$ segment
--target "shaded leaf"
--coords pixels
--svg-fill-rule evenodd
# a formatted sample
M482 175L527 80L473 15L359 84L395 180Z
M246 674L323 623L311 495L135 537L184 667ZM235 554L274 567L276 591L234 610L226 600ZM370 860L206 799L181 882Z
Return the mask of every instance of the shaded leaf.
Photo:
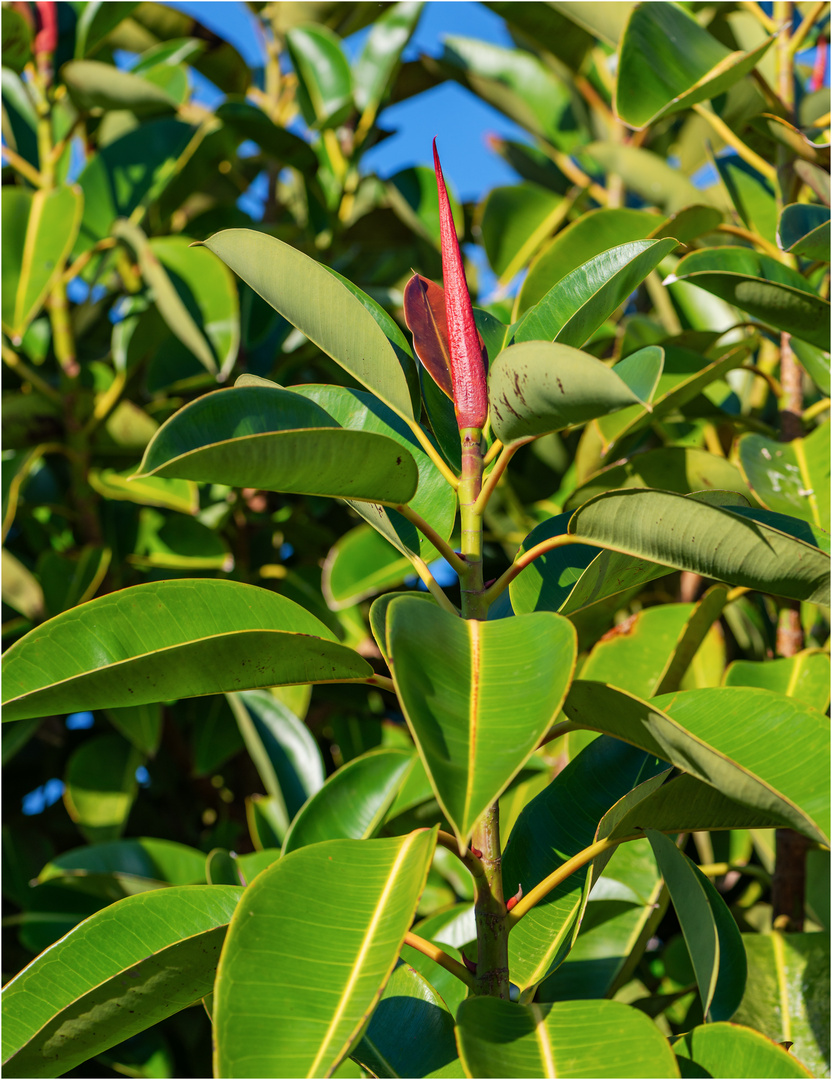
M93 110L129 110L137 115L158 115L176 111L177 103L164 89L147 79L128 71L120 70L112 65L93 60L74 60L62 66L61 75L74 105L82 112L89 112Z
M817 427L807 438L801 438L788 442L779 442L754 433L747 433L738 440L739 463L751 489L762 504L773 511L801 518L828 531L830 526L830 505L829 422Z
M99 736L85 742L72 753L67 764L65 775L64 803L70 817L77 825L87 840L92 843L111 841L119 837L124 829L138 789L136 770L144 762L143 754L118 734Z
M830 245L830 216L828 208L812 204L794 203L785 207L781 213L777 229L777 243L785 251L808 258L828 261Z
M798 1059L767 1036L747 1027L723 1022L696 1027L674 1046L683 1076L701 1076L703 1072L716 1080L732 1078L770 1077L782 1080L807 1077L812 1075Z

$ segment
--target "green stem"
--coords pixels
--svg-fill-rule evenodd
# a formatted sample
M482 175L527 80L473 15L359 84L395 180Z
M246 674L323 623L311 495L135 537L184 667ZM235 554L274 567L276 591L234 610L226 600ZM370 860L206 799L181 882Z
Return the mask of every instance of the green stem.
M472 990L475 990L475 977L466 967L432 943L411 932L406 932L404 943L422 953L454 975Z
M586 539L570 534L562 534L535 545L527 551L517 557L515 561L485 593L485 601L489 606L529 564L542 555L561 546L572 544L587 543Z
M451 470L434 446L425 432L416 420L403 417L427 454L454 490L458 489L460 480Z
M776 168L757 154L740 139L726 123L710 109L701 103L693 104L693 109L703 118L704 118L719 136L738 153L740 157L750 165L758 172L772 182L776 181Z
M513 456L523 443L515 443L502 449L491 471L485 481L474 505L474 513L482 515L495 488Z
M483 620L487 617L488 604L484 600L482 554L482 515L477 509L477 501L482 487L483 459L480 429L467 428L461 430L462 454L462 470L458 490L461 524L461 553L465 565L460 575L463 618Z
M481 877L484 871L481 860L470 849L463 855L460 854L458 842L456 838L449 833L440 830L437 835L437 845L441 846L452 852L469 871L475 879Z
M811 10L805 15L800 25L792 36L788 43L788 50L793 57L800 50L809 32L824 12L827 6L827 0L818 0Z
M439 605L445 610L457 617L460 614L436 581L425 562L418 556L409 552L408 557L416 572Z
M2 146L2 153L9 165L20 175L35 187L40 188L44 186L44 180L42 175L28 162L18 154L6 146Z
M526 914L567 878L600 855L624 842L643 838L644 833L638 833L612 840L608 838L596 842L583 850L565 862L556 870L545 878L519 901L507 917L510 929Z
M379 674L375 674L361 681L371 686L375 686L394 694L396 693L394 681L388 677Z
M459 574L465 571L465 564L447 542L418 514L407 505L401 504L394 508L416 526L453 568Z

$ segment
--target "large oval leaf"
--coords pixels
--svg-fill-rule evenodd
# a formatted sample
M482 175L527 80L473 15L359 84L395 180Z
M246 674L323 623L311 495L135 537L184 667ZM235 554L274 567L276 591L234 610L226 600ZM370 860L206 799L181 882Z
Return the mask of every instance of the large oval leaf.
M273 685L364 678L373 673L368 663L351 650L337 643L332 632L304 609L288 599L260 588L229 581L203 579L147 583L104 596L60 615L25 635L3 655L4 720L168 700Z
M771 823L791 826L824 844L828 833L829 797L823 763L829 736L828 725L820 713L789 698L764 690L740 688L709 688L662 696L649 703L606 684L575 680L564 704L565 715L576 725L619 737L678 767L698 779L727 793L740 805L769 815Z
M529 341L504 349L494 362L489 373L489 400L493 431L506 444L520 442L574 425L639 402L639 398L617 374L596 358L564 344L540 341Z
M487 997L474 997L463 1002L457 1014L460 1054L468 1075L485 1078L509 1077L631 1078L675 1077L678 1073L671 1047L649 1017L638 1010L619 1002L605 1001L576 1001L526 1006Z
M376 320L346 287L324 267L299 251L269 235L251 230L234 229L215 234L204 243L275 309L366 387L406 420L412 419L413 414L407 374L414 362L390 341Z
M675 272L665 282L681 281L696 285L741 309L765 325L787 332L826 351L830 348L830 303L814 293L806 280L796 271L774 259L751 249L727 246L692 252L680 261Z
M168 476L259 489L347 498L382 503L406 503L414 496L418 483L418 470L411 454L388 436L369 431L343 429L326 411L292 391L264 386L240 386L207 394L189 404L163 424L148 446L141 465L142 475Z
M205 884L205 853L177 842L152 838L140 838L88 845L65 852L49 861L42 869L37 879L40 884L57 879L63 884L73 884L84 891L108 896L111 900L119 888L125 896L171 885Z
M22 187L4 186L2 196L2 328L18 345L27 327L43 305L49 288L63 272L66 260L77 238L84 202L78 187L62 187L49 191L32 192Z
M177 104L166 91L147 79L128 71L120 70L111 64L90 60L74 60L64 65L61 70L61 76L76 107L84 113L93 109L114 110L129 110L138 115L155 115L174 112Z
M764 1077L786 1080L808 1077L813 1075L799 1060L768 1036L756 1030L733 1023L722 1022L696 1027L675 1044L675 1050L686 1075L706 1075L717 1080L741 1080Z
M189 1005L211 992L223 937L243 890L234 887L191 885L126 897L91 916L34 961L9 983L3 992L3 1074L10 1077L55 1077Z
M603 323L633 292L642 282L678 244L672 237L659 240L640 240L625 244L598 255L560 280L523 318L515 332L515 341L553 340L577 347L582 346Z
M464 850L477 820L522 767L559 710L574 669L577 650L576 634L568 621L551 613L538 613L495 622L466 621L409 596L394 599L387 610L387 637L397 691L436 795Z
M361 841L335 840L297 850L259 875L244 895L222 953L214 996L215 1072L220 1076L318 1077L331 1075L350 1049L380 997L412 921L426 879L435 844L436 831L421 830L400 838Z
M830 524L830 501L829 422L815 429L807 438L784 443L753 433L743 434L738 443L739 463L748 483L761 503L770 510L799 517L828 531Z
M610 549L724 581L777 595L824 604L829 604L829 556L815 546L761 522L751 520L725 507L712 506L684 496L668 492L633 489L596 496L576 511L569 523L570 533Z

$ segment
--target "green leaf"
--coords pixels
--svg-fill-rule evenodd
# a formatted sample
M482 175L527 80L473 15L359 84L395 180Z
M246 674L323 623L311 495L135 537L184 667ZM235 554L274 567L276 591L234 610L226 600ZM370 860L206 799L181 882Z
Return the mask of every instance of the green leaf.
M455 1042L453 1017L446 1004L426 978L405 963L395 969L373 1014L368 1028L351 1056L374 1076L381 1078L396 1078L405 1076L434 1077L464 1077Z
M568 524L570 533L610 549L683 570L690 570L717 580L783 596L825 604L829 602L828 582L829 562L826 553L771 526L746 519L733 509L711 506L685 496L667 492L634 489L598 495L577 510Z
M415 462L418 472L418 486L409 506L423 518L445 539L449 539L455 521L457 502L455 492L422 447L408 425L383 404L366 392L335 386L304 385L294 388L293 392L315 403L346 430L372 433L396 441ZM435 549L408 520L393 510L354 501L352 506L359 514L405 555L410 550L427 559L434 558ZM359 471L366 470L366 462L362 462Z
M18 10L11 8L4 10L2 24L2 52L4 65L17 73L22 72L27 62L31 58L33 33L31 25Z
M743 807L769 815L770 822L786 824L824 844L828 830L829 796L820 765L821 749L829 738L821 714L790 699L766 690L735 688L709 688L663 695L650 703L604 684L573 680L563 710L576 726L601 731L627 741L672 764L705 783L727 793Z
M170 280L212 348L219 371L218 379L226 378L236 361L240 340L240 318L236 282L230 270L218 259L209 257L206 253L190 246L188 238L179 236L153 237L149 242L150 251L166 269Z
M382 535L368 525L359 525L342 536L330 550L323 567L322 589L328 604L333 610L340 610L387 589L401 584L406 576L413 572L410 561L396 550Z
M773 258L748 248L724 246L698 250L684 257L679 263L674 274L665 279L665 284L676 282L689 282L741 309L765 325L784 331L827 351L830 347L830 303L814 293L806 280L796 271Z
M325 777L324 765L317 743L306 725L285 705L267 690L253 690L227 696L249 753L257 769L266 791L279 808L281 819L280 840L284 838L290 823L307 800L322 788Z
M297 97L307 126L321 130L342 123L352 108L352 78L349 65L337 35L326 26L307 25L290 29L285 35L286 45L298 78Z
M311 147L299 136L273 122L263 111L244 99L227 98L215 111L215 115L228 127L246 139L252 139L263 153L299 170L306 176L312 176L318 168L318 159Z
M125 19L129 17L138 6L136 2L125 2L109 3L102 0L94 0L81 11L75 26L75 60L91 54L98 49L107 35Z
M439 249L441 244L438 195L436 179L433 169L418 165L397 172L387 181L387 190L391 207L399 218L416 234L423 237ZM448 194L457 235L460 241L464 234L464 216L461 204L454 195L453 190L449 188Z
M677 914L696 977L704 1015L709 1022L730 1019L742 998L746 982L747 969L744 948L739 930L723 900L705 876L677 847L674 842L657 831L647 830L647 835Z
M667 446L636 454L623 464L617 464L601 469L571 494L564 504L564 510L573 511L602 493L637 488L652 488L684 494L703 491L731 491L750 497L749 489L738 468L722 457L694 447Z
M538 613L501 621L483 622L462 619L407 596L393 600L387 612L387 634L397 692L436 795L464 851L477 820L519 771L559 711L574 668L578 642L569 622L551 613ZM549 667L551 655L559 657L555 672Z
M56 1077L189 1005L211 991L221 944L242 890L230 887L193 885L124 898L91 916L34 961L6 986L3 996L3 1044L4 1076Z
M22 187L6 185L2 194L2 327L15 344L19 345L27 328L44 304L48 291L65 269L65 262L77 238L83 208L83 200L77 187L60 187L53 190L32 192Z
M399 353L373 317L348 289L319 263L273 237L252 230L232 229L214 235L204 243L285 318L406 421L412 419L413 413L406 371Z
M392 78L400 62L402 52L416 29L424 4L415 0L401 0L376 17L361 53L353 67L354 98L357 108L372 119L385 98L390 88Z
M493 188L488 194L483 205L481 223L482 240L490 264L502 285L510 282L527 263L544 241L548 239L556 225L563 216L561 196L536 184L524 184Z
M608 453L611 446L621 441L624 436L680 408L699 395L704 388L744 362L749 352L745 343L717 355L715 359L708 359L690 349L666 343L663 347L664 365L653 396L649 398L651 409L643 405L630 407L610 415L599 417L595 422L604 444L604 454ZM630 360L627 356L613 370ZM648 351L642 348L635 356Z
M673 167L662 154L628 143L612 142L595 142L581 148L581 153L598 168L618 175L626 188L650 205L655 205L667 214L674 214L691 205L701 203L703 194L682 171Z
M745 660L737 660L728 665L723 678L723 686L753 686L774 691L792 697L824 713L829 703L830 662L828 654L820 650L811 649L802 651L792 656L761 662Z
M638 402L637 396L615 372L589 354L559 342L527 341L504 349L491 366L489 374L489 400L494 433L506 444L520 443L544 434L582 423L613 410Z
M704 1074L717 1080L726 1080L767 1077L783 1080L808 1077L812 1075L797 1058L764 1034L738 1024L722 1022L700 1026L685 1035L674 1047L683 1076L700 1076Z
M457 1035L461 1056L467 1075L479 1077L562 1077L627 1078L670 1077L678 1075L670 1046L647 1015L620 1002L602 1001L577 1001L525 1006L488 997L474 997L463 1002L457 1014Z
M646 239L666 222L661 215L625 208L602 208L589 211L570 223L553 238L532 263L517 298L515 314L520 314L535 306L556 284L570 273L604 252L628 243Z
M829 984L830 951L828 935L822 933L744 933L743 940L748 960L749 976L744 997L734 1015L734 1022L753 1028L779 1043L786 1041L793 1043L788 1056L806 1065L813 1075L821 1076L829 1071L830 1061L828 1037L829 999L824 990Z
M584 265L562 278L534 307L527 311L515 331L514 340L518 342L546 339L577 347L581 347L678 244L672 237L659 240L641 240L619 246L596 256Z
M811 204L794 203L785 207L781 213L777 229L777 243L783 250L807 258L824 261L829 261L830 237L830 215L828 207Z
M195 518L177 514L166 515L149 507L144 507L139 514L138 527L134 553L128 556L128 561L137 566L154 568L159 567L190 571L212 569L230 572L234 566L234 559L223 537Z
M412 751L393 749L377 749L353 759L339 769L303 807L293 821L283 844L284 857L298 848L332 839L367 839L377 834L394 799L413 768L415 757Z
M540 555L510 583L511 604L516 613L547 610L571 614L599 601L670 573L669 568L637 558L582 544L569 544ZM572 514L556 515L537 526L524 540L518 552L518 556L540 543L566 532Z
M40 885L52 880L73 885L82 891L111 898L140 893L171 885L205 884L205 852L172 841L153 838L140 838L89 845L66 852L51 859L42 869L37 880Z
M197 485L191 481L150 477L135 477L136 468L132 467L122 473L112 469L91 469L88 475L90 486L106 499L135 502L141 505L154 506L189 514L196 514L199 508L199 493Z
M600 738L590 743L522 811L510 834L503 856L503 878L506 895L515 892L520 885L526 893L594 841L598 821L638 781L647 763L644 753L616 739ZM579 870L564 880L512 927L509 937L509 963L511 980L523 991L531 990L565 959L576 937L585 898L583 894L587 871Z
M177 102L163 89L147 79L128 71L119 70L114 65L93 60L74 60L62 66L61 75L73 103L80 112L89 112L93 110L128 110L137 115L148 116L176 112Z
M419 472L411 454L388 436L369 431L343 429L329 413L300 395L280 388L241 386L206 394L188 404L160 427L148 446L141 465L142 475L169 476L228 485L396 504L408 502L416 492Z
M738 156L731 155L727 157L715 157L714 163L732 202L743 223L750 229L771 242L775 243L777 223L777 207L775 195L771 182Z
M532 4L519 6L512 0L508 2L489 2L484 5L522 32L525 38L542 46L576 72L584 56L594 43L591 35L571 21L568 16L547 5Z
M215 1072L228 1077L249 1074L290 1077L330 1075L350 1050L382 994L412 920L427 875L437 831L420 830L405 837L364 841L334 840L297 850L259 875L246 892L229 931L218 970L214 1001Z
M621 119L632 128L641 129L663 117L690 108L693 104L717 97L751 72L776 37L770 36L751 52L731 51L699 25L691 14L674 4L661 2L634 6L621 42L614 108Z
M84 196L83 213L79 234L73 250L73 257L77 257L109 234L116 218L129 218L138 207L147 205L155 199L173 177L177 161L186 149L194 134L194 128L177 120L161 119L145 123L98 150L90 159L78 178ZM99 262L94 259L90 265L93 269Z
M830 507L829 490L830 482L829 439L830 427L828 421L816 429L806 438L799 438L789 442L779 442L754 433L747 433L738 440L739 463L747 482L760 502L770 510L801 518L828 531L830 527Z
M87 840L92 843L116 840L123 831L137 793L136 769L145 761L143 755L134 746L119 735L111 734L96 737L83 743L69 758L65 774L64 802L70 817L77 825Z
M231 581L200 579L149 583L106 595L62 614L18 640L3 656L4 720L152 702L272 685L365 678L373 671L355 652L337 643L332 632L302 607L275 593Z

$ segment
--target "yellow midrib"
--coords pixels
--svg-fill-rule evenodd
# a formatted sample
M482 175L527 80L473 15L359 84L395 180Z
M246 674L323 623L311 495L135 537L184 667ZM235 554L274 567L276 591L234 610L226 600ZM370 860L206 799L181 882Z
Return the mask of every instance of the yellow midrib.
M543 1076L553 1079L557 1076L551 1042L545 1024L545 1017L539 1005L533 1004L529 1006L535 1023L535 1036L539 1046L544 1068Z

